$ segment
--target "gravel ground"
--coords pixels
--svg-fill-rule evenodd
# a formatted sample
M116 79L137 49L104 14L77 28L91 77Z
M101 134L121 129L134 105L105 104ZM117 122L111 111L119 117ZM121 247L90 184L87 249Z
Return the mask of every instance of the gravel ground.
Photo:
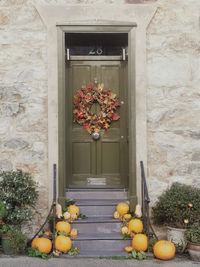
M170 261L162 261L154 259L145 260L141 261L135 260L118 260L102 259L80 258L53 258L48 260L44 260L37 258L32 258L24 256L10 257L0 256L0 267L67 267L96 267L116 267L120 266L127 267L142 267L155 267L159 266L170 267L200 267L200 262L191 262L188 258L184 257L177 257Z

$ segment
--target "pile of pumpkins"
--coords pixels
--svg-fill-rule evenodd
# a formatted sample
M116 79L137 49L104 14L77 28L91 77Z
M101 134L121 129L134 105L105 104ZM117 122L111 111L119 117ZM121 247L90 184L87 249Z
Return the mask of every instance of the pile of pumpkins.
M129 205L125 203L119 203L116 207L116 211L114 212L113 217L122 221L122 227L121 231L122 235L129 235L132 239L132 246L129 246L125 247L125 251L129 253L133 250L145 252L148 248L148 239L147 235L143 233L143 223L141 219L142 216L141 207L142 206L138 205L136 207L135 213L134 213L136 218L132 218L132 216L129 212ZM162 260L167 260L172 259L175 255L175 250L176 252L175 246L172 242L165 240L159 240L161 241L157 241L153 248L153 252L155 257Z
M72 246L71 238L76 238L78 233L77 229L73 228L72 230L70 223L62 220L61 220L56 223L56 230L58 234L55 239L55 250L59 252L60 253L68 253ZM65 220L67 220L71 221L77 219L79 215L79 208L75 205L71 205L68 207L68 211L64 213L62 213L62 208L60 204L56 204L56 217L60 220L62 216ZM31 244L33 251L36 246L40 252L49 254L51 252L52 248L52 241L49 239L45 237L40 237L34 239Z

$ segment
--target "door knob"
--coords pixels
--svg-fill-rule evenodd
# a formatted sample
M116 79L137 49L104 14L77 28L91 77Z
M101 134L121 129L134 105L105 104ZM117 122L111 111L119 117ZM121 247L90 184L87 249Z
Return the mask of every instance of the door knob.
M100 137L100 133L94 132L93 134L92 132L92 137L94 140L98 140Z

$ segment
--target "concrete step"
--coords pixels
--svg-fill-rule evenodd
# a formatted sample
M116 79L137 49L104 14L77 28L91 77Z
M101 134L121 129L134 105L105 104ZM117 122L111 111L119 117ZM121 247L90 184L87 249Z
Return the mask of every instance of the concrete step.
M104 234L115 233L121 233L121 221L114 219L110 216L106 216L102 217L98 216L100 217L88 217L87 219L79 220L75 221L71 223L72 228L74 228L78 229L78 234L99 234L106 233Z
M66 192L66 198L69 199L73 199L77 201L79 200L90 199L102 200L111 199L116 199L127 200L128 196L127 190L123 189L68 189Z
M111 251L115 250L116 251L123 252L125 247L131 245L131 240L123 240L122 234L118 233L113 233L111 234L79 234L77 238L72 240L72 243L83 253L86 251L91 251L89 252L96 251Z

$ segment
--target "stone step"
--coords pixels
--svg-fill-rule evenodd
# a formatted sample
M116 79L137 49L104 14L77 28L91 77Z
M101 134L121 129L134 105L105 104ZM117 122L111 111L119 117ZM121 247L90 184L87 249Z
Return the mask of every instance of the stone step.
M116 251L123 252L125 247L131 245L131 240L123 240L122 234L118 233L113 233L111 234L79 234L77 238L72 240L72 243L83 253L86 251L91 251L89 252L96 251L111 251L115 250Z
M126 200L109 200L96 200L90 199L92 200L80 200L76 201L76 205L79 206L80 212L82 214L86 215L87 217L106 216L112 216L114 212L116 209L116 205L120 202L130 203Z
M79 220L72 222L71 225L72 228L76 228L78 230L78 234L100 234L105 233L103 234L116 233L121 233L121 221L114 219L110 216L111 217L106 216L102 217L98 216L100 217L88 217L87 219Z
M127 200L128 196L128 194L127 190L123 189L68 189L66 192L66 198L68 199L72 199L78 201L78 200L91 199L101 200L112 199L116 199Z
M123 257L128 256L128 253L124 251L108 250L109 251L104 250L100 251L99 250L95 251L96 250L92 251L83 250L85 251L80 251L79 255L71 256L67 254L61 254L60 257L63 258L104 258L121 257L119 256Z

